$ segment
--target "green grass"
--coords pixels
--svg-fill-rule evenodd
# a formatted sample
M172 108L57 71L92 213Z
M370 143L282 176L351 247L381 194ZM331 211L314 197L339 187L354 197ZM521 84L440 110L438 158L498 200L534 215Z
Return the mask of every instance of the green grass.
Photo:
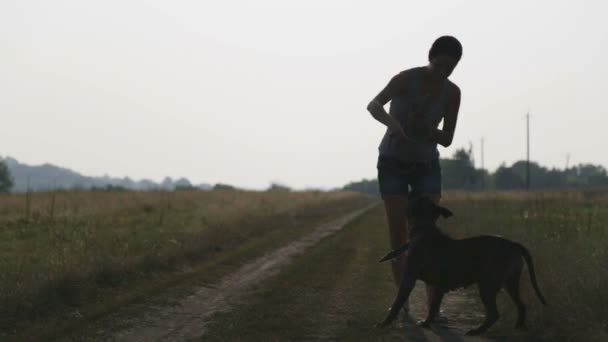
M52 323L59 322L56 330L99 316L150 293L162 293L168 286L195 281L209 283L254 258L296 239L324 220L333 218L369 203L368 199L348 193L317 193L279 194L234 192L134 193L76 193L34 194L28 204L24 196L0 196L0 287L0 322L5 331L29 329L40 322ZM571 340L602 341L608 337L608 222L608 193L600 191L571 192L495 193L447 193L441 203L455 212L455 217L439 222L445 231L456 238L484 234L498 234L522 243L529 248L534 259L540 286L550 305L544 308L533 295L527 275L522 278L522 291L529 310L529 339L534 340ZM335 340L399 340L419 331L404 323L406 328L379 332L370 327L383 317L395 294L389 268L376 262L388 250L388 234L383 209L379 206L297 258L279 274L261 283L237 310L217 315L205 340L283 340L328 338ZM516 312L506 295L499 295L500 312L504 315L491 331L510 336ZM77 309L85 318L73 318ZM477 302L476 290L469 296ZM30 208L25 220L25 205Z
M533 256L540 287L549 303L548 307L543 307L532 293L527 273L522 279L522 289L530 310L529 321L533 334L547 340L563 339L588 340L605 340L608 336L608 230L608 193L601 191L573 191L569 192L552 192L477 194L448 195L443 203L454 212L455 216L443 224L444 230L456 237L462 237L480 234L497 234L520 242L527 246ZM501 296L501 312L507 312L509 317L515 315L514 308L505 296Z
M439 222L445 231L455 237L464 237L482 234L498 234L522 243L529 248L533 256L541 289L550 303L545 308L534 295L526 273L522 278L521 287L529 312L528 319L529 331L522 336L513 329L516 316L515 307L504 293L499 296L501 319L489 332L490 337L503 340L516 338L534 341L604 341L608 335L608 291L604 290L608 282L607 226L608 216L608 194L601 192L544 193L446 194L443 204L455 213L455 217ZM379 332L371 327L383 317L395 294L395 289L387 266L376 262L388 250L388 234L383 210L380 206L294 260L282 273L260 284L255 292L232 312L215 315L210 331L200 340L209 341L240 340L264 341L315 340L375 341L429 339L428 333L402 322L399 328ZM452 324L462 325L456 333L456 337L482 320L479 316L465 317L481 307L475 287L462 293L469 302L457 308L459 317ZM454 330L438 332L440 338L449 338ZM422 308L415 317L421 319L426 309ZM449 316L454 309L447 307L446 311Z
M284 244L305 233L321 222L362 206L370 200L353 193L332 193L310 192L300 193L214 192L189 191L170 193L97 193L76 192L53 194L32 194L29 202L21 195L0 196L0 261L3 271L0 275L0 325L3 336L18 338L55 334L85 320L93 319L153 292L160 292L167 287L197 276L202 282L229 272L250 258ZM26 218L23 207L30 206L31 213Z

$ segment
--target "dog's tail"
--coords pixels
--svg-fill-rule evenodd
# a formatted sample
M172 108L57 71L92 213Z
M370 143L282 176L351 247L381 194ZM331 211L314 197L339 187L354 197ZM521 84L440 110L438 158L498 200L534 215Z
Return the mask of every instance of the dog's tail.
M536 293L536 294L541 302L545 305L547 305L546 301L541 292L538 286L537 282L532 258L527 248L522 245L518 244L517 244L520 249L525 260L527 264L531 282Z
M379 262L382 262L396 258L409 248L409 242L408 242L396 249L392 250L383 257Z

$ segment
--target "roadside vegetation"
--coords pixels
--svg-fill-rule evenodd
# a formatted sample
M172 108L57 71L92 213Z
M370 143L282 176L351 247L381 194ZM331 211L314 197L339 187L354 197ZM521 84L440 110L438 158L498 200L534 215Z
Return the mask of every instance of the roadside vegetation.
M309 231L319 224L361 207L373 200L353 192L305 192L271 191L263 192L186 190L173 192L87 192L81 191L0 195L0 311L0 337L5 338L54 334L76 323L91 319L173 284L185 281L189 274L209 276L210 280L235 268L250 258L283 245Z

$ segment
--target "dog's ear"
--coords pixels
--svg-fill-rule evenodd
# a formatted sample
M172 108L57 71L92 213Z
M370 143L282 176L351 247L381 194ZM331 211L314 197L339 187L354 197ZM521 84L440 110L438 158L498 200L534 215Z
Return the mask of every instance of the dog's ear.
M453 216L453 213L449 210L446 208L438 206L439 211L441 215L445 218L449 218L449 217Z

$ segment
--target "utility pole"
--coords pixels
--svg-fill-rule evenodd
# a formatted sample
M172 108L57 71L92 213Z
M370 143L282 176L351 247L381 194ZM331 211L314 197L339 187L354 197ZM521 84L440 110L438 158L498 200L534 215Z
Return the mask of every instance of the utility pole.
M482 189L485 189L485 174L484 169L485 171L484 164L484 139L482 136L481 141L481 165L482 177L481 181Z
M526 190L530 191L530 128L530 124L529 119L530 117L529 110L526 116L526 151L527 149L526 158Z
M484 164L484 139L482 136L481 141L481 169L483 170L485 169Z
M473 145L471 141L469 141L469 148L468 153L473 167L475 167L475 160L473 152Z

